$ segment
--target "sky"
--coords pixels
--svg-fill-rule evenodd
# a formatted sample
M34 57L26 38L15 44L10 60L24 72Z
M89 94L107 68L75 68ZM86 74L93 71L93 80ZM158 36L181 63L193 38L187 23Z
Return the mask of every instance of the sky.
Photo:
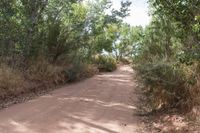
M130 13L130 17L129 15L125 20L125 22L126 22L133 26L137 26L140 25L144 27L150 23L151 18L148 14L148 5L147 0L129 0L133 3L132 4L130 8L131 9ZM121 0L112 0L113 4L113 8L118 9L120 8L120 4Z

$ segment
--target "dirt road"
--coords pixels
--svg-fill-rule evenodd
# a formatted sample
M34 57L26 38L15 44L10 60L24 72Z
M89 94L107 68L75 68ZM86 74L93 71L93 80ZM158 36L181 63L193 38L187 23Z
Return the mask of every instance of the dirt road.
M60 89L54 91L49 94L27 102L25 103L15 105L8 108L0 111L0 133L138 133L138 118L134 114L138 108L132 105L138 103L137 96L134 92L135 85L133 79L133 73L130 67L126 66L122 66L116 71L112 73L105 73L98 75L94 76L94 77L81 82L66 86Z

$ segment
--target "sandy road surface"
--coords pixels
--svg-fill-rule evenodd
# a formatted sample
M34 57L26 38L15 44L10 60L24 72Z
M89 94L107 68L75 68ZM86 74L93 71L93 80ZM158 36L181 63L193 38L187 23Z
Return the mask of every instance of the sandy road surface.
M132 77L133 73L130 67L126 66L122 66L116 71L112 73L104 73L93 77L84 81L70 85L64 87L54 91L46 95L30 101L25 103L15 105L8 108L0 111L0 133L140 133L137 131L138 125L138 118L134 116L134 112L136 112L136 107L132 105L138 102L137 96L134 92L135 85Z

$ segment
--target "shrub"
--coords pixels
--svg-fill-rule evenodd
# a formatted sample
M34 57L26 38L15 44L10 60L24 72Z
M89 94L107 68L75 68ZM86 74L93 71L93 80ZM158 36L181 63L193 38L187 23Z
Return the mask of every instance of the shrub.
M121 58L120 61L122 63L126 65L132 64L131 63L131 61L129 59L125 58Z
M140 80L149 88L149 92L151 101L153 108L165 107L169 108L170 107L180 107L186 109L186 108L191 109L192 106L194 102L196 97L198 97L196 92L194 95L194 92L195 88L197 93L196 81L194 73L192 69L196 70L192 67L189 72L189 66L186 67L182 65L177 66L176 63L167 63L164 61L157 61L149 63L144 63L136 65L135 68L140 76Z
M0 68L0 98L7 97L5 96L12 95L16 95L22 91L23 81L24 83L24 78L22 74L22 73L19 72L13 69L12 69L6 65L1 65Z
M27 71L28 75L28 79L34 81L42 82L53 83L58 84L65 81L65 78L63 73L64 67L62 66L57 66L53 64L52 64L47 61L43 59L40 59L36 61L30 63L30 66Z
M99 72L98 68L93 65L91 65L85 64L82 68L81 70L83 71L80 73L80 80L82 78L86 78L91 77Z
M74 64L69 67L65 70L65 75L67 82L71 82L82 79L90 77L97 73L98 73L98 72L97 68L92 65L85 64L81 63L77 63L79 64Z
M117 63L115 59L113 57L104 55L100 55L96 57L95 56L94 62L97 66L100 71L112 72L113 71L117 69Z

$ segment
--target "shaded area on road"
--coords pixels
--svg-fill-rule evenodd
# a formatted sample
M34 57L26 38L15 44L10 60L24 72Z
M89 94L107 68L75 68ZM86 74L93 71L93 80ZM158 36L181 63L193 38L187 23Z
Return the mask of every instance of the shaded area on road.
M130 67L126 66L122 66L116 71L112 73L104 73L91 78L79 83L73 84L54 91L49 94L22 104L15 105L4 110L0 111L0 132L3 133L136 133L138 129L138 118L132 114L136 113L137 107L132 106L139 101L135 92L134 93L135 84L133 80L133 73Z

